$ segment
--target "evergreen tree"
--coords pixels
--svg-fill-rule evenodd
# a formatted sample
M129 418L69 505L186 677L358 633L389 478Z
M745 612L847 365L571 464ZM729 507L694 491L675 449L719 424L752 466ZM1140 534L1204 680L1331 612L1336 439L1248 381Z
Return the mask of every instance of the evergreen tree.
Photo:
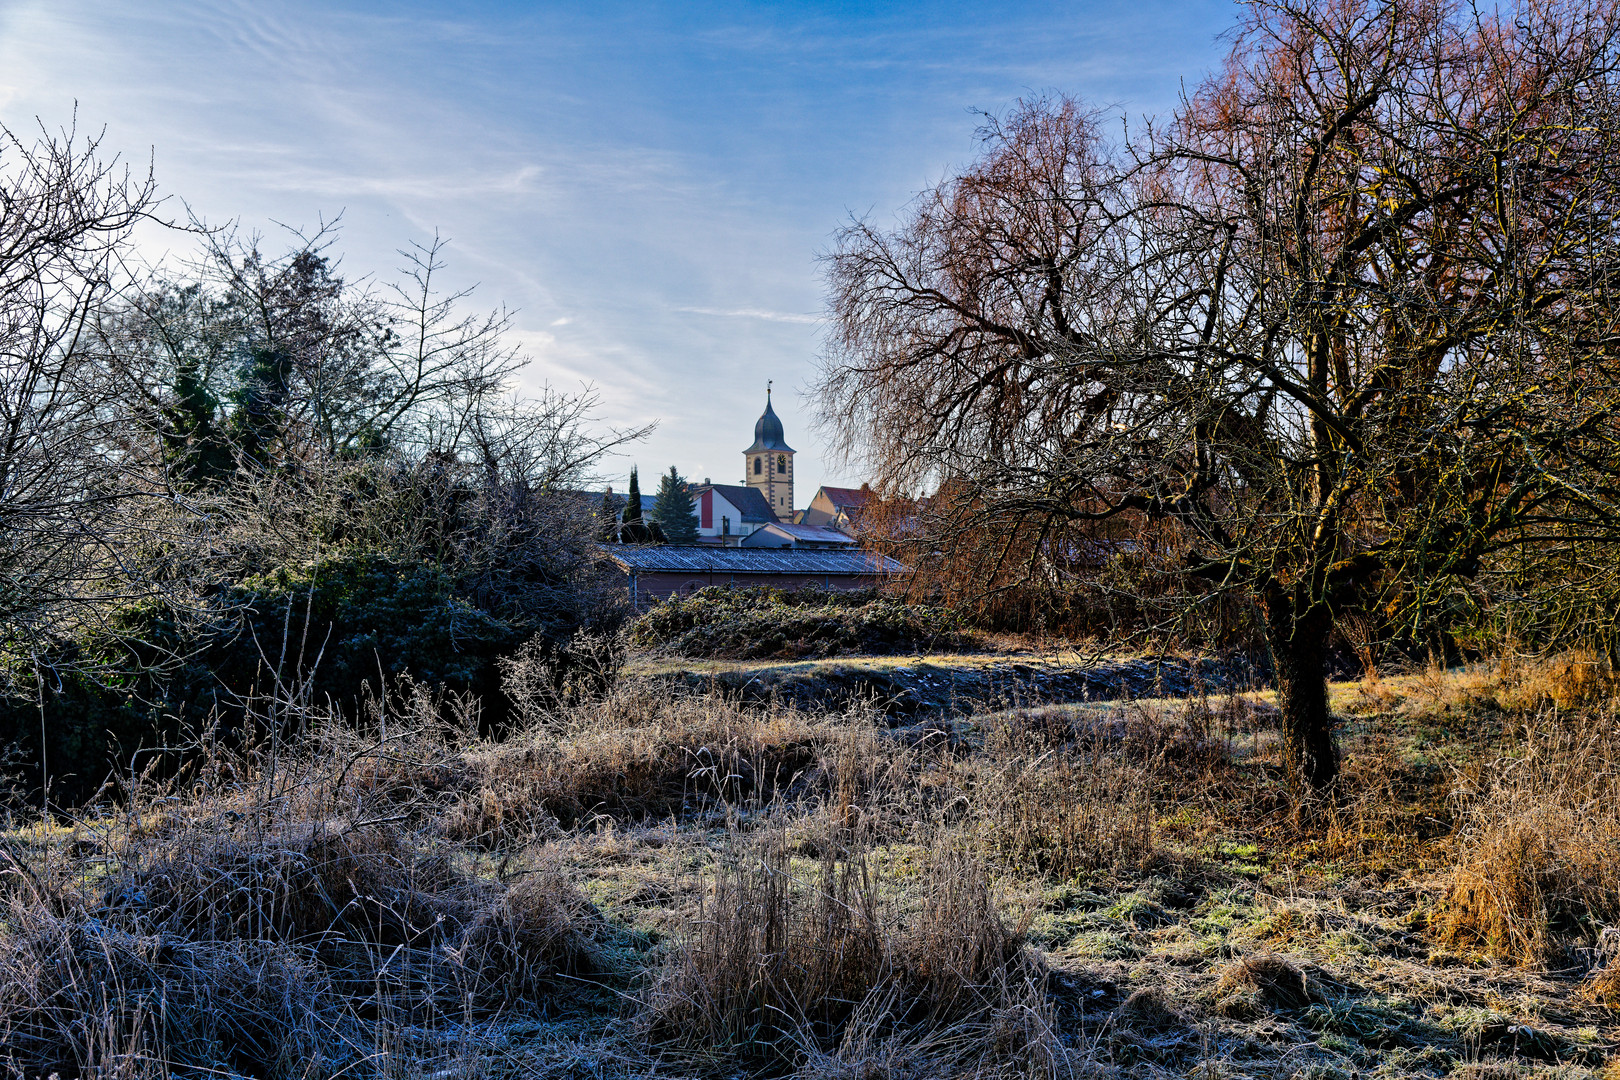
M234 456L227 436L216 421L219 404L195 360L189 358L179 366L172 384L175 400L163 410L162 438L164 457L182 481L192 486L201 486L229 476L234 468Z
M698 542L699 521L692 508L691 498L686 481L680 476L673 465L668 474L662 477L652 514L655 523L662 531L668 542L674 544L694 544Z
M619 541L619 532L616 512L614 506L612 487L605 488L597 515L598 540L603 543L613 543Z
M229 422L232 436L244 459L266 468L271 464L281 438L293 372L293 357L286 349L271 347L254 347L242 372L243 384L234 396L237 407Z
M643 520L637 468L633 467L630 474L627 504L623 513L620 534L623 543L652 543L660 538L655 536L652 528Z
M628 526L632 521L640 522L642 517L641 500L637 467L632 466L629 479L627 504L623 513L623 521Z

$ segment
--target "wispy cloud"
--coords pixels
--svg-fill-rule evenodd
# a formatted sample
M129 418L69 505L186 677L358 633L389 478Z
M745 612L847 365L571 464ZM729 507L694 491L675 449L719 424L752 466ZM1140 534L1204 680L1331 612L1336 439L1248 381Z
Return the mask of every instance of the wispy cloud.
M804 324L817 324L823 321L822 317L813 315L774 311L754 308L728 309L688 306L674 308L678 312L725 318L743 318L764 320L774 322Z
M66 123L77 102L80 130L108 129L106 147L139 164L152 152L161 183L209 222L239 221L249 230L341 217L344 272L385 277L399 264L397 249L437 233L454 239L443 281L457 290L479 283L473 304L512 310L517 343L534 358L523 383L597 384L607 422L665 421L636 457L692 475L720 474L747 441L768 378L782 388L810 381L822 326L815 255L855 205L881 219L974 152L972 108L1000 109L1024 93L1050 87L1142 109L1174 104L1181 78L1197 79L1231 10L1199 0L1092 0L1029 0L1016 6L918 0L864 6L826 0L777 5L641 0L497 0L453 7L416 0L144 0L0 0L0 121L19 129ZM807 413L781 392L776 404L798 445L800 475L815 477L826 467ZM185 238L158 234L152 257Z

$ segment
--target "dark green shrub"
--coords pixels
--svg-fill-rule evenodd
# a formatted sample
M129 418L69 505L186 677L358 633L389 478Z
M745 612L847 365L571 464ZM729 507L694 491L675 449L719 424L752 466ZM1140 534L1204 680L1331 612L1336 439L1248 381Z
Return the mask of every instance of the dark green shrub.
M112 770L128 767L136 750L172 745L212 726L236 734L253 711L250 699L301 690L305 702L354 714L365 687L409 673L419 681L498 700L499 679L495 661L522 643L524 631L457 596L445 570L430 563L398 563L373 553L335 555L312 565L251 577L223 591L208 608L213 618L181 620L159 605L133 605L112 614L102 631L84 641L65 643L44 660L44 724L53 799L66 806L91 795ZM0 700L0 746L17 746L32 763L39 760L41 712L37 698ZM18 672L14 684L32 683L31 673Z

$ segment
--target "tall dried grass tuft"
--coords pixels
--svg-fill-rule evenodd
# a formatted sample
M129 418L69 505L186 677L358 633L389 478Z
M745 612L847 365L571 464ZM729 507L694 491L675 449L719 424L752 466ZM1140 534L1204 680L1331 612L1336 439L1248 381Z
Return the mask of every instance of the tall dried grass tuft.
M444 819L449 837L491 845L525 839L555 823L568 828L598 813L629 820L655 819L686 811L694 803L735 804L754 797L764 800L818 763L817 747L829 725L795 710L749 711L712 694L670 693L668 689L627 681L608 697L550 715L547 725L464 757L471 775Z
M1564 964L1571 946L1592 943L1604 925L1620 922L1620 757L1620 730L1613 717L1542 715L1527 725L1520 752L1497 762L1473 792L1465 792L1458 841L1458 858L1444 902L1430 924L1442 943L1526 964Z
M1566 710L1598 705L1610 699L1616 691L1615 674L1607 658L1590 649L1580 649L1535 659L1510 659L1502 664L1503 692L1498 696L1505 707L1526 710L1550 705Z
M710 809L769 803L773 798L843 798L848 814L862 814L902 786L912 755L895 740L881 737L876 714L855 710L833 716L813 715L788 707L749 709L716 695L673 691L661 684L624 680L610 696L552 714L546 726L462 756L466 774L443 820L450 838L492 847L522 842L557 826L570 828L597 815L638 822Z
M686 938L660 974L645 1001L645 1030L654 1041L692 1053L819 1063L833 1076L850 1048L883 1044L902 1058L947 1056L958 1065L967 1057L1001 1054L1006 1061L1028 1062L1051 1052L1055 1028L1046 1012L1041 971L1024 949L1022 928L1006 926L993 900L983 864L944 834L919 852L920 867L913 875L880 867L859 854L841 859L828 852L812 863L795 862L783 835L772 830L747 841L734 838L736 852L716 873ZM919 1033L925 1031L928 1051L919 1050Z
M1496 713L1530 713L1550 706L1562 710L1588 709L1604 705L1620 690L1615 673L1607 658L1592 650L1572 650L1550 656L1507 656L1495 661L1450 670L1432 662L1407 684L1404 711L1411 715L1440 720L1462 721Z

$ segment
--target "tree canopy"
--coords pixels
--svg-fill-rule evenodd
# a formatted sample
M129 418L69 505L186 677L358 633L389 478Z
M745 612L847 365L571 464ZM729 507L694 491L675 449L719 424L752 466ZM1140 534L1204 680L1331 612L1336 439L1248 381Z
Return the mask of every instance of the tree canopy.
M835 327L818 395L845 450L871 459L891 494L934 487L948 492L917 538L943 555L964 552L991 586L1069 573L1098 540L1155 533L1158 573L1178 578L1195 603L1237 593L1258 604L1275 665L1289 755L1301 780L1325 788L1338 770L1325 691L1325 651L1335 620L1358 611L1420 635L1449 591L1481 585L1504 553L1616 540L1619 461L1615 246L1620 177L1612 165L1620 136L1619 21L1613 3L1533 3L1489 11L1432 0L1266 0L1249 5L1225 62L1168 117L1111 142L1099 114L1070 99L1034 100L985 125L980 159L921 196L893 229L854 221L825 261Z

